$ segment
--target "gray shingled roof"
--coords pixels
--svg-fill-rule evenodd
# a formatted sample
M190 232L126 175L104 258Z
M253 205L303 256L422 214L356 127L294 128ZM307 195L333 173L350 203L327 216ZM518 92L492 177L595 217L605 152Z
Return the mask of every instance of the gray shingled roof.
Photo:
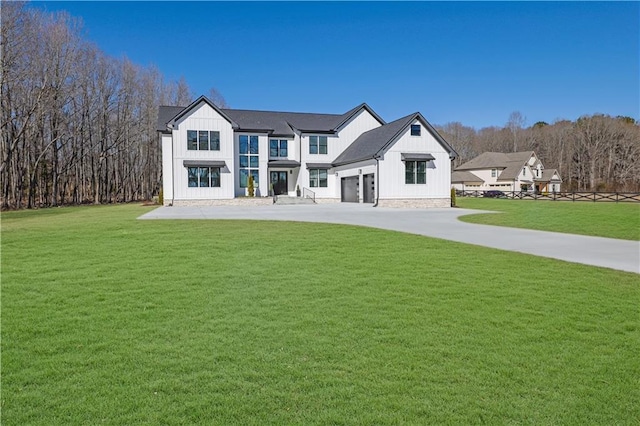
M294 128L300 131L330 133L334 131L342 118L343 114L325 114L303 113L282 112L243 110L224 109L223 111L237 123L240 130L265 131L275 136L283 136L294 137Z
M509 163L516 162L523 166L529 159L533 153L532 151L525 151L521 152L509 153L489 152L486 152L463 164L456 168L456 170L470 170L496 168L508 168Z
M366 109L383 125L384 121L366 104L364 103L343 114L328 114L285 112L227 109L220 109L220 111L236 124L238 131L247 131L266 132L273 136L294 137L294 130L309 133L333 133L362 109ZM203 100L210 102L206 97L202 96L188 107L180 107L160 106L157 128L158 131L166 131L166 124L185 110Z
M417 113L412 114L366 132L361 135L332 162L336 166L375 158L381 151L407 127L415 120Z
M479 183L485 182L480 178L471 172L465 171L453 171L451 177L451 182L454 183L477 182L481 182Z
M167 123L174 117L182 111L186 107L178 106L160 106L158 112L157 131L163 132L167 132Z
M538 179L535 180L537 181L546 182L557 181L562 182L559 173L557 173L557 169L543 169L542 172L542 177ZM553 177L554 173L558 175L559 180L554 180Z
M434 137L449 153L452 158L456 157L457 153L427 121L420 113L414 113L366 132L361 135L344 151L334 160L333 164L337 166L375 158L381 155L385 149L395 142L395 140L403 134L417 118Z

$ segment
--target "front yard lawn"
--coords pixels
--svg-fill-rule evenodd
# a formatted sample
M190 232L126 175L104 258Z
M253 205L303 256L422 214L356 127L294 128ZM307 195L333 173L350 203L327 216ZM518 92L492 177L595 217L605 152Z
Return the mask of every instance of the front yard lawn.
M567 233L623 239L632 240L640 240L640 203L588 202L574 202L539 200L522 200L457 197L457 205L463 208L498 211L502 214L487 214L467 215L459 218L465 222Z
M640 284L638 275L383 230L327 224L245 221L137 221L148 208L127 206L65 208L2 214L2 425L167 424L468 424L472 423L583 424L635 424L640 422L640 316Z

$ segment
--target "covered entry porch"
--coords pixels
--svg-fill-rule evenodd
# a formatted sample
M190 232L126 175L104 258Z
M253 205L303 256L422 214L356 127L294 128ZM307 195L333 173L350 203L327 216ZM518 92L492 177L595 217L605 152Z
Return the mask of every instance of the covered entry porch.
M269 188L269 195L295 195L296 191L295 185L298 179L300 168L300 163L293 160L273 160L268 162Z

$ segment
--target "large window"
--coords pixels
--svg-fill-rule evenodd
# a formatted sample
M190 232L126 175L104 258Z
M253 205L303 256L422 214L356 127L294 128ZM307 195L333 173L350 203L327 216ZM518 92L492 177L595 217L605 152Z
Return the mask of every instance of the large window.
M426 161L405 161L405 184L426 184Z
M270 152L269 154L271 158L278 157L288 157L288 141L286 140L270 139Z
M249 175L253 176L254 184L256 187L259 183L259 155L258 136L254 135L239 135L239 161L240 183L240 187L245 188L248 186L248 179Z
M187 130L187 146L188 150L211 150L220 151L220 131L207 131Z
M327 174L327 169L309 169L309 186L313 188L314 187L328 187Z
M327 154L327 136L309 136L309 154Z
M188 187L220 187L220 167L188 167Z

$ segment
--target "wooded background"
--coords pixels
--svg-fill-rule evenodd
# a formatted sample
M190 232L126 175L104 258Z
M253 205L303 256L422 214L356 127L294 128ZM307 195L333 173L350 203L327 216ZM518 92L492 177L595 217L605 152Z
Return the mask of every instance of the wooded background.
M31 208L69 204L126 202L150 199L159 192L161 185L161 148L156 130L158 105L188 105L195 97L184 78L167 82L157 68L139 66L124 58L112 58L83 38L81 22L65 13L50 13L27 7L24 3L3 1L1 9L1 91L0 202L2 209ZM563 189L588 190L640 191L640 128L633 118L602 115L585 116L574 121L560 120L552 124L538 122L528 128L522 113L514 112L503 127L476 129L455 122L436 127L460 154L454 165L458 165L485 151L503 152L534 150L547 168L557 168L564 181ZM212 87L208 95L218 106L227 107L221 94Z

